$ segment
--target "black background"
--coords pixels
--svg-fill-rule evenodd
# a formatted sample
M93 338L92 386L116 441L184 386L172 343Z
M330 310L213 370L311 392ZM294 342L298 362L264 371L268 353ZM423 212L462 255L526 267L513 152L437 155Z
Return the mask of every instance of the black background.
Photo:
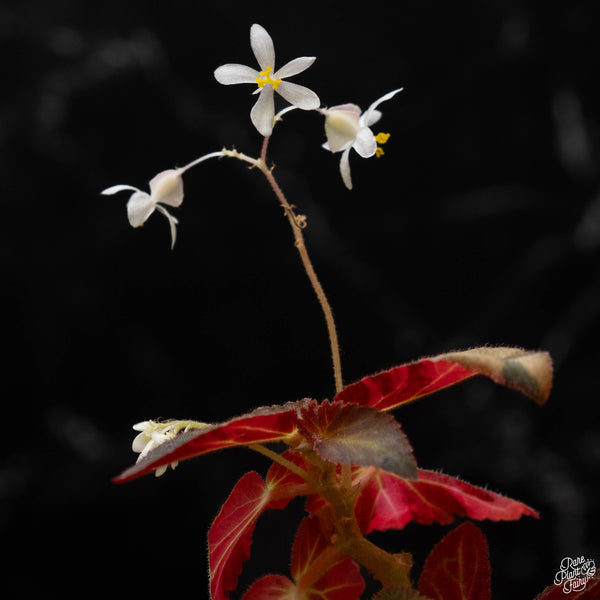
M316 63L293 80L315 89L325 106L354 101L363 108L388 91L404 85L405 91L381 107L385 114L377 129L392 133L381 159L350 156L355 189L347 192L338 173L338 158L323 150L322 116L293 111L275 131L269 152L288 199L308 218L307 243L338 320L345 382L419 357L477 345L498 344L548 349L555 359L555 387L545 408L485 380L473 380L396 412L423 468L436 468L520 500L541 511L541 520L480 524L490 540L494 598L531 598L551 582L564 555L600 559L598 508L600 452L597 339L600 323L600 98L597 89L600 47L594 1L552 3L512 1L349 3L240 3L5 0L0 7L0 162L2 303L4 356L0 472L0 538L11 559L2 563L3 580L47 597L75 597L84 593L181 594L207 598L206 530L232 486L246 470L267 471L267 460L241 448L199 458L158 479L150 477L119 487L109 479L134 461L131 424L148 418L173 417L221 421L259 405L332 396L333 386L324 321L301 267L286 220L263 177L235 161L210 161L187 174L177 245L171 252L167 222L157 213L143 229L131 230L125 217L126 194L104 198L99 191L120 182L143 188L154 174L228 145L257 157L261 140L248 119L253 100L248 86L220 87L211 72L226 61L255 65L249 45L249 25L260 22L274 37L278 66L297 56L316 55ZM303 509L299 500L284 511L264 515L257 527L253 554L240 581L241 591L262 573L287 572L289 545ZM373 536L388 549L414 551L416 578L430 549L451 527L409 525L406 530Z

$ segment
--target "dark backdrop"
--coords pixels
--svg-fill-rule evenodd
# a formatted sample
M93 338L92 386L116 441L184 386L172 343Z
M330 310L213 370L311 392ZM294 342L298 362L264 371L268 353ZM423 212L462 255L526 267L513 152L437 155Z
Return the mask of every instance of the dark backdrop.
M266 472L265 458L240 449L199 458L158 479L150 477L119 487L109 479L133 461L131 424L148 418L173 417L220 421L262 404L331 396L333 385L324 323L294 249L288 225L261 175L234 161L212 161L188 173L177 246L170 252L167 222L158 214L142 229L131 230L125 216L125 196L101 197L101 189L121 182L144 188L153 174L227 145L257 156L261 142L248 117L253 99L247 86L220 87L211 74L223 62L255 63L247 40L251 23L262 23L274 38L279 66L299 55L317 55L316 64L294 80L318 91L324 106L353 101L364 107L389 90L404 85L405 91L385 105L381 129L392 134L382 159L351 157L355 189L348 193L337 172L338 158L319 148L324 139L320 115L291 113L271 140L270 155L289 200L308 216L307 244L337 316L346 382L424 355L489 343L548 349L555 358L555 387L545 408L483 380L471 381L397 412L424 468L436 468L519 499L540 511L541 520L480 524L490 539L494 598L531 598L552 580L564 555L600 559L598 510L600 450L597 337L600 326L600 98L597 91L600 51L593 0L556 3L483 0L456 3L409 0L391 3L204 3L199 0L104 2L4 0L0 8L0 154L3 381L0 469L0 540L12 557L3 563L4 579L17 582L22 591L63 598L95 593L183 594L207 598L206 529L238 477L248 468ZM255 551L240 585L270 571L287 573L289 543L303 510L297 501L285 512L264 515L257 529ZM427 553L450 527L408 527L404 531L375 537L393 551L414 551L417 575Z

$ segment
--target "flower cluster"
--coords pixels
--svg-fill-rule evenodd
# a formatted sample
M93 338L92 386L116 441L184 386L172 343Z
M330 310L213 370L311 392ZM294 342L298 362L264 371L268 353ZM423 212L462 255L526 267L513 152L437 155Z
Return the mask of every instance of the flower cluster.
M250 112L251 121L259 133L266 138L271 136L275 124L281 115L293 109L318 112L324 116L326 141L322 147L333 153L341 152L340 171L343 182L348 189L353 189L349 161L349 153L352 148L363 158L382 155L383 151L379 144L384 144L390 135L386 133L374 134L369 128L382 118L377 106L400 92L402 88L396 89L375 100L363 114L356 104L349 103L322 109L319 96L309 88L286 80L303 72L313 64L315 57L304 56L293 59L279 69L275 69L275 51L272 38L261 25L253 24L250 30L250 44L260 70L249 66L233 63L221 65L214 72L215 79L223 85L248 84L256 86L254 92L258 97ZM182 176L185 171L208 158L227 155L222 151L203 156L182 168L165 170L155 176L149 183L150 194L130 185L115 185L104 190L101 194L110 195L127 190L133 192L127 203L128 220L132 227L141 227L155 210L161 213L168 219L171 233L171 248L175 245L177 220L165 207L179 207L183 200L183 185ZM275 92L288 103L288 107L275 114Z
M137 462L145 458L147 454L165 442L174 438L180 433L184 433L193 429L203 429L207 424L195 421L191 421L171 420L164 422L150 420L137 423L133 426L133 430L141 432L134 439L132 445L132 450L139 454ZM163 465L155 470L155 476L161 476L167 469L168 465ZM178 461L169 463L172 469L177 467Z

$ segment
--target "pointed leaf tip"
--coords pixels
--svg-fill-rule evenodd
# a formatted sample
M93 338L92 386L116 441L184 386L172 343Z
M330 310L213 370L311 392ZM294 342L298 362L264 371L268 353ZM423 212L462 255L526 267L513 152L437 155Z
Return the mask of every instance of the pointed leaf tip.
M298 418L298 408L304 405L304 401L257 408L251 412L216 425L209 425L202 429L182 433L158 446L143 458L112 480L116 483L122 483L154 471L158 467L229 447L282 440L296 431Z
M529 351L519 348L497 347L482 347L459 352L453 352L441 355L436 359L442 361L446 360L488 377L499 384L522 393L535 401L538 405L543 405L548 399L552 385L553 369L552 360L548 352L540 351Z
M482 347L468 350L446 353L402 365L365 378L344 388L335 398L345 403L354 403L364 406L370 406L381 411L387 411L466 380L477 375L484 375L497 383L518 391L531 398L540 405L544 404L549 396L552 383L552 361L548 352L538 351L527 351L520 348L504 347Z
M442 473L419 469L417 481L410 481L382 471L376 472L364 486L356 505L355 511L362 531L367 534L374 530L402 529L411 521L422 524L449 524L457 516L466 516L472 519L499 521L517 520L524 516L538 517L537 513L529 507L517 501ZM356 477L362 477L357 471Z

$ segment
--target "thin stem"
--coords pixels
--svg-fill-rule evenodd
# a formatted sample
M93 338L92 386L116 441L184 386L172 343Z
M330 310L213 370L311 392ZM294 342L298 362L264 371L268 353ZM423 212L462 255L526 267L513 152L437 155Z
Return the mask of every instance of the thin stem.
M338 336L332 310L323 288L317 276L309 256L304 240L302 230L305 225L304 219L296 215L273 175L272 170L267 167L266 155L269 137L264 137L260 160L254 164L263 172L284 209L294 235L295 245L300 255L302 263L319 302L326 321L332 358L336 393L342 392L343 384Z
M218 158L222 157L226 155L224 149L219 151L213 152L202 156L189 163L183 167L177 169L180 175L200 163L206 160L213 158Z
M249 444L247 447L263 455L280 464L306 481L311 484L315 483L313 479L309 474L309 473L297 465L275 452L261 444L256 443L254 444Z

